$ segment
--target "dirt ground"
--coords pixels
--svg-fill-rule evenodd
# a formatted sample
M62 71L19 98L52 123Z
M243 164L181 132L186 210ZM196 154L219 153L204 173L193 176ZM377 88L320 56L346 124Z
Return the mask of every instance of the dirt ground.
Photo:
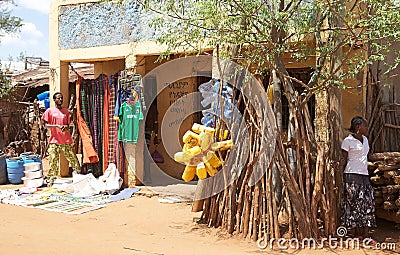
M191 212L191 203L160 203L157 196L150 197L143 195L136 194L129 199L107 204L105 208L78 215L72 215L5 204L0 204L0 248L1 254L131 254L155 255L184 254L216 254L221 255L230 254L279 254L284 253L307 254L319 254L323 253L340 254L400 254L400 230L396 229L394 223L379 220L374 236L378 241L396 243L396 250L392 251L376 249L345 249L335 248L292 250L281 250L277 248L260 250L256 243L239 237L231 237L220 230L197 224L196 220L201 216L201 212ZM0 185L0 189L7 189L19 187L16 185Z
M157 254L267 254L279 254L279 249L270 249L260 250L255 243L238 237L230 237L217 229L210 229L195 222L201 213L191 213L191 205L184 203L160 203L157 197L148 197L141 195L134 195L132 198L108 204L105 208L79 215L72 215L5 204L0 204L0 245L2 254ZM388 236L397 242L396 254L400 252L399 231L394 228L394 224L380 220L375 235L378 240L383 242ZM302 254L321 253L360 254L361 250L339 249L331 250L318 250L285 251L285 253L298 253ZM394 254L393 251L385 251L362 249L365 254Z

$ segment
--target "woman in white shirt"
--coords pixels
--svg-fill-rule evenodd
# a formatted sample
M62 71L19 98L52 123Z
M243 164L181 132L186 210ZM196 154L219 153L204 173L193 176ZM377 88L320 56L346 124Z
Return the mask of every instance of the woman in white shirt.
M365 136L368 131L368 124L367 120L358 116L352 119L349 130L351 134L343 140L341 148L343 157L342 161L347 163L346 164L343 177L343 190L342 211L342 215L340 220L343 226L354 229L355 231L355 236L361 239L365 238L369 236L369 228L376 227L375 212L375 205L372 187L369 180L368 166L369 150L368 138Z

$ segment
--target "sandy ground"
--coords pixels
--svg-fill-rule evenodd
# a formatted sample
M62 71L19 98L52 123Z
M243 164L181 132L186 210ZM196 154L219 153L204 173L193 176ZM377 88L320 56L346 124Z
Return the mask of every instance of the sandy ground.
M0 204L0 254L135 254L152 255L187 254L279 254L284 253L307 254L319 254L323 253L338 254L400 254L399 230L395 228L393 223L382 221L378 221L379 227L374 234L381 243L390 239L397 243L396 251L385 251L374 249L335 249L313 250L305 249L300 251L272 249L260 250L255 243L240 237L231 237L217 229L206 227L195 222L202 214L191 212L191 203L160 203L157 196L149 197L145 195L136 194L129 199L107 204L105 208L78 215L72 215L5 204ZM17 188L17 185L0 185L0 189Z
M256 244L238 237L229 237L218 229L211 229L195 222L201 213L191 213L191 205L184 203L167 204L159 202L157 197L148 197L141 195L135 195L129 199L109 204L104 208L79 215L71 215L4 204L0 204L0 249L2 254L159 254L279 254L278 250L260 250ZM362 251L349 249L321 250L307 250L301 250L300 254L320 253L343 254L360 254L360 252L368 254L393 254L393 252L363 249ZM397 241L400 233L394 229L393 224L386 223L385 230L380 230L380 238L397 236ZM285 253L299 253L292 251L285 251Z

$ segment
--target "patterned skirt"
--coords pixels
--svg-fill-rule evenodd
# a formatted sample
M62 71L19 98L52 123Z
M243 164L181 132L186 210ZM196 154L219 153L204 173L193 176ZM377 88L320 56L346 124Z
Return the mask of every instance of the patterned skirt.
M343 179L342 215L340 221L343 226L352 228L355 227L376 227L375 212L375 205L373 193L373 189L369 181L369 176L365 175L353 174L349 174L345 173Z

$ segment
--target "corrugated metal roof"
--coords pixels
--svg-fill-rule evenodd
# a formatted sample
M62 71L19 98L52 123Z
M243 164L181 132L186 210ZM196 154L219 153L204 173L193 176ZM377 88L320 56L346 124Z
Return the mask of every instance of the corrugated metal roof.
M50 74L50 68L47 66L38 66L37 68L25 71L11 76L12 84L15 86L22 86L35 87L44 85L49 84ZM83 78L88 79L94 79L94 65L88 65L86 66L75 67L76 72L80 74ZM69 82L73 82L77 79L77 75L74 71L70 69L69 74Z

